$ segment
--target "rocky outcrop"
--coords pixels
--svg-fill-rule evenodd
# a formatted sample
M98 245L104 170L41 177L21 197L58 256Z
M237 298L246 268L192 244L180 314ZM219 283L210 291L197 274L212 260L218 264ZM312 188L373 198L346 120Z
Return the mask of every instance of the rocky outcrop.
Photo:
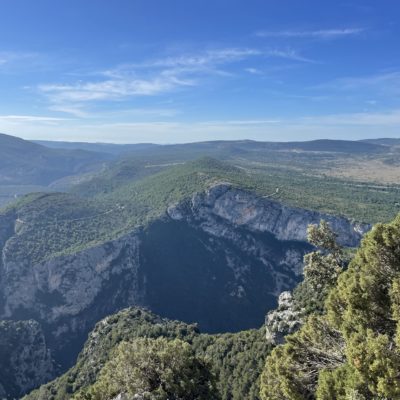
M120 393L115 397L111 400L144 400L146 399L145 395L138 394L132 395L131 395Z
M302 316L302 312L296 309L291 292L285 291L280 294L278 298L278 305L276 309L268 313L265 322L266 336L266 340L272 344L282 344L286 335L294 332L300 328L303 322Z
M42 383L47 381L54 377L55 371L54 365L50 351L46 345L45 337L41 328L37 322L30 320L26 321L0 321L0 398L16 398Z

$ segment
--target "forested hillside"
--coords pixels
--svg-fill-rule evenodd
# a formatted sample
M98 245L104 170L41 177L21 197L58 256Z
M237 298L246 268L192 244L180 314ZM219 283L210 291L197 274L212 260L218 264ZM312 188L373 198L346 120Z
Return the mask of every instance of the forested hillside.
M68 176L91 171L96 169L96 165L100 165L112 158L106 154L82 150L51 149L44 146L8 135L0 134L0 185L41 185L45 186L61 178Z
M19 237L18 251L29 255L32 260L37 261L50 258L55 255L72 253L127 233L136 226L143 225L164 213L168 206L183 200L217 182L228 182L235 186L252 191L261 196L267 196L287 204L337 215L342 215L358 221L369 222L385 221L393 218L397 211L399 187L379 187L331 178L317 178L298 173L271 169L269 175L259 171L246 171L240 168L208 158L196 161L177 166L173 166L149 176L144 176L134 167L122 166L107 172L88 182L76 186L71 194L37 194L28 196L10 206L8 210L15 210L23 224ZM40 239L44 233L47 238L45 242Z
M0 134L0 207L27 193L43 191L53 191L55 186L64 188L69 186L72 182L76 183L95 172L100 170L114 157L109 154L75 149L52 149L32 142L8 135Z
M154 343L162 337L174 346L178 346L178 351L182 348L180 343L190 344L190 350L183 350L181 362L188 358L196 357L202 364L195 368L201 368L203 376L208 376L210 386L205 394L195 396L196 399L231 399L258 398L259 378L266 356L270 350L270 345L265 341L263 329L246 331L235 334L207 335L201 334L196 326L164 319L142 309L131 308L122 311L99 322L89 337L79 357L76 365L61 377L24 397L25 400L31 399L64 400L72 398L81 399L109 399L114 395L134 390L130 376L126 370L128 358L138 352L128 346L141 345L140 338L148 338L144 353ZM164 380L178 384L192 376L183 374L177 377L164 375ZM120 386L113 385L118 381L115 375L120 373L125 375ZM165 351L165 347L154 351L153 357ZM153 393L154 399L162 399L162 394ZM163 370L162 363L155 368ZM134 368L137 361L132 359ZM183 370L174 372L182 374ZM107 371L112 365L112 371ZM140 384L144 383L142 377ZM147 370L142 370L142 375Z

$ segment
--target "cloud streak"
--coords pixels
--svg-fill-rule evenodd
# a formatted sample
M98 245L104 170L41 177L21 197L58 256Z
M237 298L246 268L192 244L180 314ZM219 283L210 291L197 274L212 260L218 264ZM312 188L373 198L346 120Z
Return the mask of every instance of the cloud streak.
M297 51L291 48L288 48L283 50L281 49L272 49L265 52L266 56L271 57L281 58L294 61L309 63L317 63L317 61L311 59L303 56Z
M335 29L307 30L292 30L270 31L260 31L256 32L256 36L260 37L271 38L306 38L327 40L332 39L337 39L346 37L359 35L366 30L363 28L337 28Z
M134 78L128 76L96 82L79 83L68 85L53 84L49 85L40 85L39 90L43 93L48 94L50 99L57 103L62 102L82 102L102 100L119 100L126 97L137 96L151 96L170 91L178 87L185 86L194 86L194 81L179 78L170 74L163 72L160 75L150 79Z
M0 115L0 121L22 122L53 122L62 121L66 121L69 119L63 118L59 118L47 116L43 116L21 115Z
M371 112L349 113L327 115L308 117L304 117L299 120L299 123L302 123L314 125L347 126L364 126L385 127L389 126L396 127L400 127L400 109L396 109L385 112Z
M97 73L97 78L90 81L81 81L65 84L42 84L38 86L39 92L50 100L50 110L68 113L78 117L84 117L86 104L110 101L121 101L140 96L157 96L200 85L204 76L232 76L236 75L224 69L234 64L244 62L256 57L265 59L272 58L290 60L298 62L314 63L315 61L305 57L292 48L280 49L232 48L224 48L204 51L197 54L184 54L179 56L162 58L138 63L125 64ZM247 72L254 73L255 69L247 69Z
M15 66L16 63L26 62L28 60L32 61L32 59L36 58L39 56L35 53L23 52L1 51L0 52L0 68L10 66Z
M207 67L240 61L250 57L263 55L262 50L251 48L223 48L225 49L212 50L208 50L199 54L187 55L183 55L176 57L169 57L139 64L133 64L134 66L149 67L163 67L174 68L178 67L189 68Z
M372 89L384 90L394 92L398 92L400 95L400 71L391 71L372 75L357 77L347 77L338 79L315 86L314 88L321 89L332 89L345 91L349 90Z

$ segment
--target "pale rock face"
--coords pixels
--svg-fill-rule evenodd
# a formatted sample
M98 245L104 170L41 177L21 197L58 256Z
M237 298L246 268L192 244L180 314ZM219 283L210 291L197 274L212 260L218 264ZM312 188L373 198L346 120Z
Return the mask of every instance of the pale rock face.
M121 393L119 394L114 398L111 400L128 400L128 397L124 394Z
M131 396L126 394L121 393L111 400L144 400L144 396L138 394L132 395Z
M279 240L291 240L306 241L307 235L307 228L309 224L319 224L321 219L326 220L337 234L339 243L350 247L358 245L362 235L370 229L370 224L354 223L344 218L284 205L271 199L259 197L252 193L234 188L226 183L215 185L206 192L197 194L192 198L191 205L192 212L196 218L208 220L218 217L235 225L246 227L256 231L273 233ZM182 216L182 212L176 210L173 212Z
M294 306L292 296L288 290L280 294L278 300L278 305L277 309L270 312L267 315L265 323L266 329L266 340L273 344L282 344L286 335L295 332L300 327L303 322L301 315L301 312L294 310Z
M291 265L295 268L293 268L294 273L298 276L302 275L303 269L303 261L299 252L295 251L291 249L288 249L285 254L285 256L280 263L282 265Z
M167 208L167 213L172 219L177 220L181 220L184 218L182 214L179 209L178 204L173 204Z
M4 280L7 284L2 288L5 296L4 317L12 317L15 311L21 308L34 307L34 312L40 317L49 322L53 322L62 317L77 315L83 310L90 306L100 292L104 281L110 280L113 275L120 275L125 269L135 275L138 265L138 241L136 235L129 235L104 245L100 245L73 255L59 257L54 259L33 265L28 264L22 260L18 261L11 260L12 256L5 250L3 254L3 260L5 265ZM45 293L49 297L47 302L36 302L41 293ZM125 260L119 263L113 263L124 252Z
M6 244L2 251L2 265L0 265L0 294L3 298L0 314L0 319L14 319L33 318L40 321L57 355L59 345L68 347L68 341L81 337L83 341L87 333L99 319L120 309L119 304L123 283L128 281L130 286L128 293L123 293L123 306L140 305L142 293L137 276L139 265L139 242L136 230L130 234L113 241L90 248L72 255L63 256L32 265L26 260L16 259L9 251Z

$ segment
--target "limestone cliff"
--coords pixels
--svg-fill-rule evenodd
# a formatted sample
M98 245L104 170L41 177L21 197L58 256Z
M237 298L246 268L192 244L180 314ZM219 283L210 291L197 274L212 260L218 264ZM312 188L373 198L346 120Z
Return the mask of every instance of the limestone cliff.
M168 212L171 217L176 219L185 218L200 221L203 229L212 230L217 218L236 226L243 226L254 231L272 233L278 240L289 240L306 241L308 224L318 224L322 218L327 221L333 230L339 235L338 240L343 246L353 247L358 245L363 234L370 229L370 224L352 222L345 218L289 206L283 204L266 197L257 196L253 193L234 188L229 183L218 183L205 192L194 195L191 200L169 208Z
M121 304L128 305L139 304L141 300L141 292L138 286L137 272L138 268L138 243L137 232L135 231L128 235L107 243L90 248L72 255L58 257L47 261L32 265L26 259L16 258L14 254L9 252L6 243L2 251L1 292L3 299L0 319L18 319L33 318L42 323L48 337L49 345L53 347L55 355L61 363L72 361L87 333L100 318L119 309ZM64 350L65 346L69 349L65 354Z

